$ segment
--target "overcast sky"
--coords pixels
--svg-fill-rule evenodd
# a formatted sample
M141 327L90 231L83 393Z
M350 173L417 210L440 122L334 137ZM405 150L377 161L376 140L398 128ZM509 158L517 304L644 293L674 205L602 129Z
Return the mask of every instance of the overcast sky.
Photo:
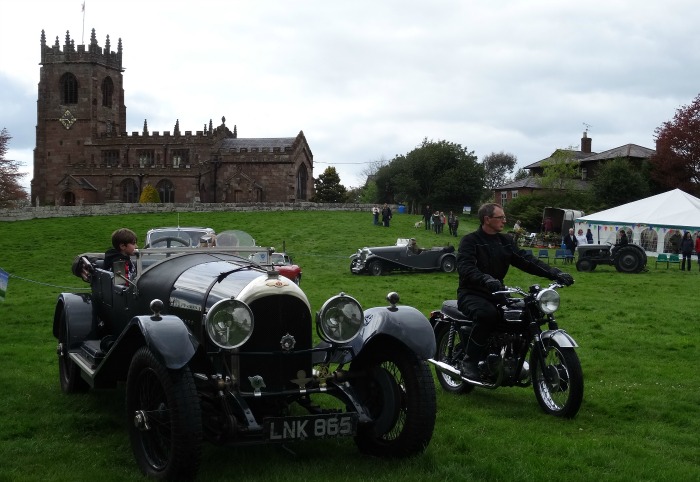
M101 48L109 34L112 51L122 39L127 132L140 131L146 118L150 131L172 131L178 118L181 130L201 131L211 118L216 127L225 115L227 127L236 125L239 137L293 137L303 130L314 156L315 178L330 165L336 167L346 188L360 186L368 163L408 153L426 138L461 144L480 158L499 151L515 154L521 167L546 157L557 148L578 147L587 123L595 153L630 143L654 149L654 130L700 93L700 6L696 0L635 1L593 0L576 2L561 0L437 0L416 2L411 0L211 0L189 1L124 0L117 2L86 0L83 30L82 0L28 0L4 4L0 11L0 129L5 126L12 137L7 158L24 162L28 186L35 143L36 105L42 29L50 46L58 35L61 47L68 29L75 44L88 43L93 27Z

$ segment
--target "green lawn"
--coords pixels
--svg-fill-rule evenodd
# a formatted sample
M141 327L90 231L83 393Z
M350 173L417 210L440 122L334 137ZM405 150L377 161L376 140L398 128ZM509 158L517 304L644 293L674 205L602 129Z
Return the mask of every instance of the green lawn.
M600 267L592 273L577 273L572 265L557 265L573 272L577 284L561 290L562 304L557 320L576 340L585 378L584 405L575 420L560 420L542 413L531 389L476 390L467 396L450 396L438 390L437 424L433 439L424 455L407 460L383 460L359 455L352 440L326 440L291 445L238 448L205 445L200 480L313 480L399 480L572 480L577 481L700 480L700 376L697 371L700 357L699 311L700 273L695 259L693 272L654 267L653 258L648 272L637 275L618 274L613 267ZM52 219L0 223L0 267L10 274L5 300L0 306L0 480L141 480L127 438L123 389L68 396L61 393L57 371L56 342L50 330L57 294L88 286L70 273L71 260L80 252L105 251L114 228L126 226L136 230L141 244L149 227L178 225L177 214L156 214ZM304 270L302 284L315 311L330 296L344 290L366 306L384 305L387 292L398 291L403 302L427 314L456 293L457 275L441 273L395 274L377 277L351 275L348 257L360 247L394 244L396 238L416 236L421 246L457 244L459 239L413 228L418 215L395 215L390 228L373 227L371 213L286 211L238 213L180 213L179 224L248 231L261 244L284 248ZM525 287L540 280L512 269L506 284ZM475 228L474 220L463 218L459 227L462 234Z

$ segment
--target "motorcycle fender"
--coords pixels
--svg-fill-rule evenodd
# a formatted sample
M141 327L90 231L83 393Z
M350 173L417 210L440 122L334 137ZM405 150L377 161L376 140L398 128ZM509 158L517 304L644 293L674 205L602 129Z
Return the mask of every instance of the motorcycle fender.
M551 339L555 342L561 347L569 347L574 348L579 347L575 341L566 331L562 329L557 330L550 330L544 331L541 335L541 340Z
M80 345L84 340L89 338L93 328L92 300L90 294L61 293L58 298L55 310L53 324L53 336L59 338L59 323L62 311L65 312L67 334L69 343L69 349L72 349Z
M365 310L364 315L364 325L357 337L350 343L356 355L377 335L386 335L394 338L406 346L422 359L433 357L436 349L435 339L430 322L419 310L409 306L398 306L394 307L378 307Z
M198 347L198 342L192 335L183 321L178 316L166 315L160 317L148 316L137 316L131 320L130 325L138 326L149 349L170 369L178 369L187 364L194 355Z

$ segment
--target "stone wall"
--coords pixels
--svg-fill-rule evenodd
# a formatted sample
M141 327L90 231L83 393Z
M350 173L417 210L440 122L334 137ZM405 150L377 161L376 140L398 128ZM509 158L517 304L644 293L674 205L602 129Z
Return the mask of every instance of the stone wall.
M373 204L357 204L297 202L299 203L166 203L162 204L116 203L74 206L49 206L27 207L11 209L0 209L0 221L17 221L44 218L51 218L85 216L95 216L133 214L185 212L250 211L307 211L311 210L332 211L364 211L370 214ZM397 206L391 206L394 213L398 213Z

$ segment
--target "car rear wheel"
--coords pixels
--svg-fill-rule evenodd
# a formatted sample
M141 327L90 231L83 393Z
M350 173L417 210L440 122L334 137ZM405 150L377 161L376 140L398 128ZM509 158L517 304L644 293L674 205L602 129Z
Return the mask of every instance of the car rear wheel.
M89 387L88 383L82 378L80 368L73 362L69 356L68 330L65 309L62 309L59 321L59 342L57 350L59 365L59 373L61 388L64 393L79 393L87 391Z
M174 370L166 368L147 347L141 347L132 359L127 378L126 397L126 404L130 439L133 452L140 469L147 476L160 479L175 480L192 480L197 472L201 455L202 433L201 411L198 396L189 366Z
M383 274L384 270L383 266L381 261L377 260L371 262L369 266L369 272L374 276L379 276Z
M367 409L373 421L359 426L355 441L360 451L374 456L387 457L404 457L421 453L429 443L434 429L436 414L436 392L431 372L425 361L420 359L415 353L398 344L382 345L376 344L353 361L350 371L363 373L353 378L353 384L363 404Z
M441 268L443 272L449 273L454 271L455 269L455 260L456 259L451 256L447 256L442 260L441 264Z

